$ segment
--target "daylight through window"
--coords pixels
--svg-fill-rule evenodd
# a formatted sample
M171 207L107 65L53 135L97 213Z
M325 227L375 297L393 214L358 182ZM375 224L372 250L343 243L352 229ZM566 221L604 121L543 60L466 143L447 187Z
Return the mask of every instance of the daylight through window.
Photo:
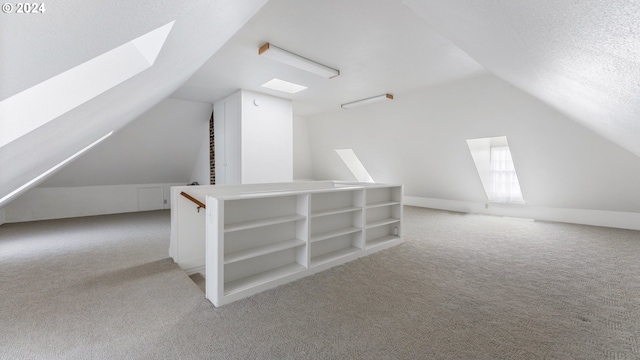
M522 195L509 148L508 146L501 146L497 147L491 147L491 153L490 166L492 178L493 201L499 202L518 203L523 203Z
M509 146L505 136L498 137L473 139L467 140L467 143L489 202L524 204L524 201Z

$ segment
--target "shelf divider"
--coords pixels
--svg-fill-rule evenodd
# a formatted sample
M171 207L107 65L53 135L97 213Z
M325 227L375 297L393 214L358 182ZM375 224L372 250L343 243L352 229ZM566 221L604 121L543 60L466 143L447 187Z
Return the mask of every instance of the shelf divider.
M224 284L224 294L227 295L262 284L305 270L305 267L297 263L293 263L254 275L230 282Z
M369 248L377 246L385 243L390 241L400 239L400 236L389 235L367 241L366 243L366 247Z
M384 202L379 202L375 203L367 204L366 208L371 208L387 206L396 205L400 204L400 201L382 201Z
M330 215L345 213L349 212L353 212L363 209L359 207L346 207L344 208L340 208L324 210L320 211L312 212L310 216L312 218Z
M303 215L296 214L290 215L257 220L240 222L225 224L224 231L226 233L230 232L250 229L260 227L290 222L301 220L307 218Z
M311 235L310 241L311 243L328 239L344 235L355 233L360 231L363 229L356 227L349 227L347 228L343 228L324 232L313 235Z
M244 260L250 259L255 257L264 255L279 251L288 249L300 246L305 245L305 241L298 239L289 239L262 246L255 247L244 250L236 251L225 255L224 260L224 265L229 264Z
M400 219L396 218L387 218L385 219L369 222L366 224L366 228L368 229L372 228L386 225L395 223L400 222Z
M355 247L349 247L340 250L321 255L317 256L311 258L311 267L320 265L326 263L330 262L339 258L361 251L362 250Z

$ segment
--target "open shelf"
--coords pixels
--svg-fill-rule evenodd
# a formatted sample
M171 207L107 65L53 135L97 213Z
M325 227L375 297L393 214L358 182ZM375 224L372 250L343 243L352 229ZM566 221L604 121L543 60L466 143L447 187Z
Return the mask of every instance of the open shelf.
M305 267L297 263L294 263L287 265L263 272L224 284L224 294L227 295L275 280L305 270Z
M366 243L368 248L377 246L388 242L391 241L400 239L400 236L389 235L387 236L386 236L370 240Z
M371 208L387 206L398 205L401 203L398 201L382 201L384 202L380 202L369 204L368 203L367 208Z
M362 209L359 207L346 207L344 208L339 208L326 210L318 211L311 213L311 218L325 216L344 213L352 212L357 211Z
M317 256L311 258L311 267L316 266L333 261L342 257L356 253L362 250L355 247L349 247L340 250L321 255Z
M315 242L333 238L344 235L355 233L360 231L363 229L356 227L350 227L334 230L328 231L316 234L311 236L310 242Z
M271 244L262 246L260 246L227 254L224 257L224 264L229 264L259 256L304 245L305 245L305 241L298 239L288 239Z
M264 193L256 190L222 195L217 197L207 196L207 210L206 277L212 280L206 292L206 297L219 306L296 279L386 248L402 242L402 186L374 184L353 185L348 189L321 188L303 189L289 189Z
M389 218L385 219L369 222L366 224L366 228L368 229L372 228L386 225L395 223L400 222L400 219L396 218Z
M283 216L250 221L246 221L227 224L225 224L224 232L226 233L230 232L250 229L260 227L279 224L301 220L306 218L304 215L295 214L293 215Z

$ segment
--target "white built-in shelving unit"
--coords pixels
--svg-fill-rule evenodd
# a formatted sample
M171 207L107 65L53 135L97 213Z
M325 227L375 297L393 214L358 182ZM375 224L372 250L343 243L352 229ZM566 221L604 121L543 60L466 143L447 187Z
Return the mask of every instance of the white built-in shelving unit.
M310 193L310 235L309 239L310 247L310 268L331 262L342 257L357 253L364 250L364 189L359 189L325 192Z
M402 216L402 187L385 187L381 188L373 188L367 190L366 207L366 247L374 247L379 244L383 244L388 241L397 238L401 232L400 228Z
M374 184L350 183L321 188L240 192L206 196L206 297L218 307L231 302L395 245L402 243L402 186Z

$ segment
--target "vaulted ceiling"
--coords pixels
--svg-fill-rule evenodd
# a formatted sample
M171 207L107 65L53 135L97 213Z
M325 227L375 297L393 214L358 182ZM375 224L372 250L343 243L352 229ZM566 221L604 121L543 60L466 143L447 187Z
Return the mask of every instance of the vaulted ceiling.
M384 93L393 93L398 96L421 89L452 82L487 71L537 98L595 132L640 156L640 3L629 1L582 1L560 0L513 1L509 0L476 1L458 0L348 1L334 0L314 1L272 0L250 21L183 86L171 96L179 98L213 102L240 87L294 99L294 112L304 116L338 108L341 103ZM256 49L266 41L340 70L341 76L328 80L259 56ZM288 95L259 87L274 76L310 87L298 94Z
M480 1L453 0L444 2L433 0L403 0L406 4L442 34L495 75L536 97L599 134L640 156L640 3L636 1L581 1L559 0L516 1L504 0Z
M314 1L272 0L253 18L184 85L174 93L171 97L206 102L214 102L241 88L293 99L294 112L299 115L310 115L340 108L340 104L385 93L401 96L417 90L447 83L485 72L483 67L439 33L409 8L399 1L377 0L318 0ZM267 42L339 70L340 75L330 80L258 55L258 48ZM292 95L268 89L260 86L274 77L308 87L308 89Z
M0 147L0 199L8 200L7 195L66 159L78 151L110 132L119 129L167 97L181 85L265 4L267 0L227 0L205 1L192 0L160 2L151 0L133 1L70 1L45 3L45 12L41 14L0 13L0 101L4 101L24 91L175 20L175 22L153 66L28 133ZM14 127L16 119L3 116L0 120L0 128ZM82 89L61 86L59 92L82 92ZM47 99L32 102L33 107L43 106ZM125 67L130 64L112 64Z
M154 66L18 139L0 148L0 198L110 131L121 128L168 96L188 100L213 102L242 87L293 99L296 114L311 115L338 108L341 103L388 92L398 96L489 72L550 105L585 126L640 157L640 4L632 1L597 1L549 0L524 1L410 0L324 0L306 1L284 0L234 0L162 2L150 1L72 1L47 3L45 14L0 14L0 102L174 20L174 25ZM335 79L324 79L259 56L257 48L266 41L342 71ZM303 84L309 88L292 96L259 87L274 77ZM7 126L12 119L1 118L0 126Z

